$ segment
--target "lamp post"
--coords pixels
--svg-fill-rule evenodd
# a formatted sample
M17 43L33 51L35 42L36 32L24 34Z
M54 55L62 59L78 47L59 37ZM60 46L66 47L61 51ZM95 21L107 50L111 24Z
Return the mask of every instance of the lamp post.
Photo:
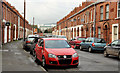
M24 0L24 38L23 38L25 42L25 22L26 10L26 0Z

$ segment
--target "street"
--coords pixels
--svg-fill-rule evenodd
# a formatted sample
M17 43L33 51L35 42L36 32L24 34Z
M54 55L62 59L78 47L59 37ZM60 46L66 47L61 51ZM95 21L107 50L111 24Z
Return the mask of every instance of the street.
M91 53L84 51L80 51L79 49L75 49L78 53L80 57L79 60L80 61L79 64L78 68L70 67L54 67L44 68L40 65L38 65L34 62L33 58L29 53L22 49L22 41L16 41L3 45L2 54L2 71L49 71L47 72L52 71L118 71L118 64L119 60L117 58L112 56L108 58L104 57L104 55L103 54L99 52L95 53Z

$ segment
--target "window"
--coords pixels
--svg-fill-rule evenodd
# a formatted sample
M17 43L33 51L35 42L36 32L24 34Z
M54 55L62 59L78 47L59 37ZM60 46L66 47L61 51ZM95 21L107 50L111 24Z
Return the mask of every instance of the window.
M116 46L118 43L118 41L114 41L112 44L112 46Z
M120 17L120 0L118 3L118 17Z
M114 26L114 39L117 40L117 26Z
M109 5L106 5L106 19L109 19Z
M92 11L91 9L91 11L91 22L93 18Z
M103 20L103 6L101 6L100 9L100 20Z
M101 29L102 28L98 27L98 38L101 38Z
M52 48L50 49L59 48L57 49L62 48L64 49L65 48L70 48L70 46L67 41L63 40L46 40L45 43L45 48Z
M89 11L87 11L86 14L86 23L90 22L89 21Z
M42 39L41 39L38 44L38 45L43 47L44 42L43 41Z

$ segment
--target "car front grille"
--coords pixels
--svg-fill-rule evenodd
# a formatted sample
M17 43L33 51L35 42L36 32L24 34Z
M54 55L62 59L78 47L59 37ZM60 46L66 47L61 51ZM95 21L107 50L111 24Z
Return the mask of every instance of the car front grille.
M59 59L59 64L71 64L72 60L73 59Z
M66 58L72 58L72 55L61 55L56 56L61 59L61 58L65 58L63 57L66 56Z
M71 64L72 60L72 55L59 55L57 56L59 60L59 64Z

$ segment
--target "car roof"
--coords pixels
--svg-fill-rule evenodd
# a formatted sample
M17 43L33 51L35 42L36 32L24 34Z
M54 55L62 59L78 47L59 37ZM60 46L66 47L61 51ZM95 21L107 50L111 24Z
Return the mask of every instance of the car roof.
M44 40L64 40L66 39L60 38L41 38Z

